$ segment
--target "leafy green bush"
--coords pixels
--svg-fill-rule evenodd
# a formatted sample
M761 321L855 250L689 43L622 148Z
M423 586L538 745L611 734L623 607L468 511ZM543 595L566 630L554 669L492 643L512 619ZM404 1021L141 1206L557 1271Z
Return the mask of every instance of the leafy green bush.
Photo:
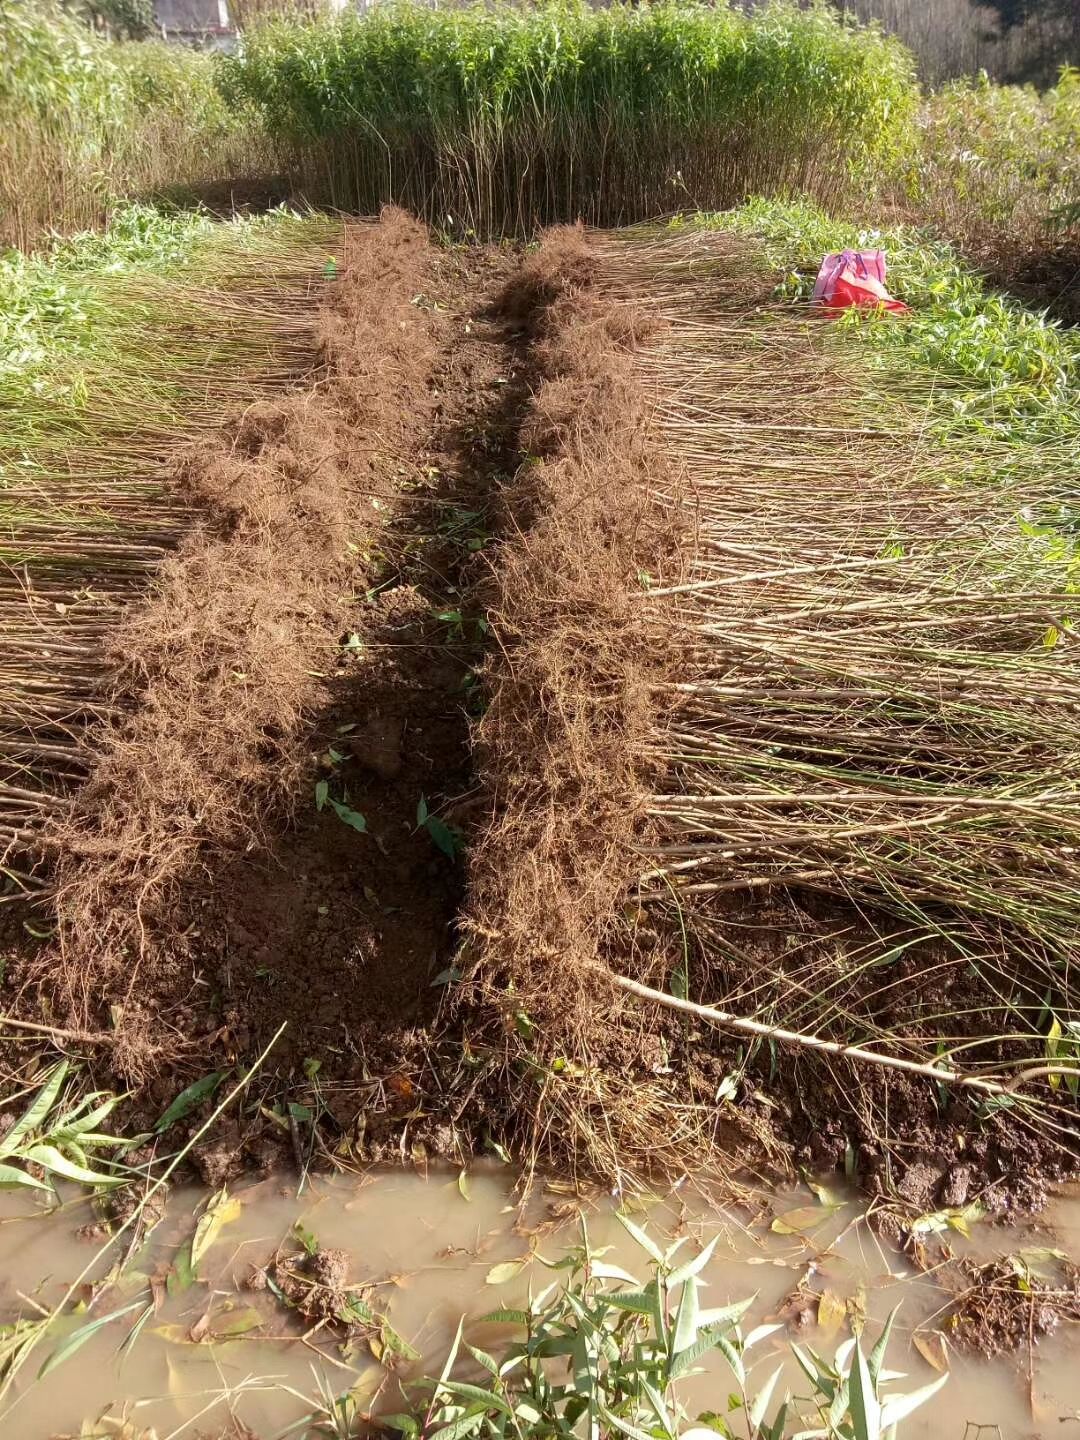
M221 90L234 106L249 104L261 112L272 136L296 144L301 177L310 196L364 212L391 198L430 218L483 232L531 229L535 224L578 216L610 224L687 206L724 204L750 194L807 191L833 197L858 179L889 172L909 152L917 99L909 56L877 31L844 24L826 11L783 7L757 12L664 0L652 5L501 7L428 8L404 3L306 25L277 22L247 36L241 53L220 61Z

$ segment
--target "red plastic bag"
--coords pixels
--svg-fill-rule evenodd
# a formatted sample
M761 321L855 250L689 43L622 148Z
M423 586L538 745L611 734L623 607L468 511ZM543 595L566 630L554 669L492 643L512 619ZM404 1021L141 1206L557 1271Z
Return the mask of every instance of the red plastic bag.
M819 270L814 291L814 301L825 310L836 310L857 306L876 306L895 313L907 313L910 307L890 296L885 287L886 264L884 251L877 249L868 251L847 250L826 256Z

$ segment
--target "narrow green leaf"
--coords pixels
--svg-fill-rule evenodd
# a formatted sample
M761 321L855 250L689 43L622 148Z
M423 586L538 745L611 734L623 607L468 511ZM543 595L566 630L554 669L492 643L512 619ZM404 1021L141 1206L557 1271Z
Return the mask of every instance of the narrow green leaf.
M672 1272L669 1278L669 1285L674 1286L690 1278L698 1275L709 1262L720 1238L718 1233L704 1248L698 1255Z
M690 1348L698 1339L698 1318L699 1314L698 1291L698 1282L695 1276L691 1276L684 1282L677 1312L671 1353L676 1356Z
M53 1139L58 1142L70 1138L89 1135L97 1130L98 1125L105 1121L119 1103L118 1097L110 1096L87 1114L79 1116L77 1112L79 1107L63 1117L58 1125L51 1127L50 1133ZM127 1140L114 1140L113 1143L128 1144Z
M485 1284L494 1286L501 1285L512 1280L522 1273L529 1263L527 1258L498 1263L490 1268L485 1277Z
M380 1425L388 1427L405 1435L410 1440L414 1437L419 1435L419 1422L413 1417L403 1413L397 1413L386 1415L380 1415L379 1420Z
M737 1353L719 1329L713 1328L706 1330L699 1327L698 1337L694 1343L675 1357L670 1367L670 1377L673 1381L685 1374L705 1355L714 1348L720 1349L737 1375L742 1371L742 1365ZM730 1359L734 1355L734 1365Z
M342 822L359 833L366 833L367 825L365 816L331 797L328 802L335 813Z
M380 1328L380 1337L386 1349L408 1361L417 1361L420 1357L419 1352L398 1332L383 1317Z
M752 1431L760 1429L764 1422L767 1410L777 1383L785 1367L781 1365L775 1370L758 1391L750 1405L748 1414Z
M751 1348L762 1340L786 1328L783 1323L775 1322L760 1325L754 1328L743 1338L742 1349L744 1355Z
M660 1266L664 1266L664 1256L662 1251L645 1231L634 1222L622 1211L616 1211L616 1218L626 1231L645 1252Z
M30 1106L0 1140L0 1159L12 1154L18 1147L18 1143L24 1136L36 1133L52 1108L69 1070L68 1061L62 1061L50 1070Z
M44 1361L37 1374L37 1379L41 1379L74 1354L105 1326L121 1317L145 1306L145 1300L140 1299L120 1309L82 1325L68 1336Z
M453 1368L462 1341L463 1325L464 1321L463 1316L459 1321L451 1346L439 1378L440 1385L448 1378Z
M619 1309L646 1316L653 1314L655 1299L654 1293L643 1290L641 1291L618 1291L604 1294L604 1299L609 1305Z
M5 1164L0 1164L0 1189L4 1190L24 1188L51 1191L52 1186L11 1165Z
M40 1165L50 1172L70 1181L97 1188L111 1188L128 1183L130 1176L116 1175L93 1170L73 1162L52 1145L40 1144L27 1148L24 1152L24 1158Z
M182 1119L202 1101L213 1095L228 1071L224 1070L211 1072L190 1084L175 1098L154 1126L155 1133L160 1134Z
M460 837L456 831L437 816L429 815L424 826L435 846L448 858L454 861L461 849Z
M849 1409L854 1431L854 1440L881 1440L880 1410L866 1360L860 1343L856 1343L849 1379Z
M742 1359L738 1352L729 1340L724 1335L717 1335L714 1342L716 1347L724 1356L733 1372L741 1385L745 1385L746 1376Z
M699 1321L701 1326L713 1329L719 1326L731 1326L737 1323L752 1305L755 1295L747 1299L730 1303L724 1306L701 1310Z
M619 1266L600 1261L593 1261L590 1267L593 1278L598 1279L617 1280L635 1286L639 1285L637 1278Z
M821 1367L816 1365L798 1344L791 1343L790 1349L800 1367L815 1388L820 1389L827 1399L831 1401L835 1392L835 1385L831 1378Z
M522 1309L500 1308L486 1314L480 1318L481 1323L491 1323L508 1324L523 1327L528 1325L530 1318L529 1313Z
M476 1414L462 1416L431 1432L432 1440L461 1440L465 1436L476 1432L482 1425L485 1415L481 1412Z
M499 1372L498 1362L487 1352L465 1342L465 1348L482 1367L494 1376L498 1376Z
M601 1403L597 1406L601 1416L608 1424L631 1440L656 1440L656 1438L648 1432L622 1419Z
M848 1411L849 1405L849 1382L846 1378L840 1380L837 1386L828 1411L828 1423L835 1428L839 1427Z
M881 1333L868 1359L868 1369L872 1383L876 1390L894 1322L899 1310L898 1305L890 1313L885 1322Z
M888 1397L881 1408L880 1421L883 1430L895 1426L927 1401L945 1385L949 1377L946 1373L909 1395L900 1395Z
M660 1390L652 1384L644 1373L639 1373L638 1379L657 1419L669 1436L674 1434L674 1428L671 1416Z
M464 1382L448 1380L441 1382L440 1391L482 1403L488 1408L496 1409L512 1418L514 1413L508 1402L492 1390Z

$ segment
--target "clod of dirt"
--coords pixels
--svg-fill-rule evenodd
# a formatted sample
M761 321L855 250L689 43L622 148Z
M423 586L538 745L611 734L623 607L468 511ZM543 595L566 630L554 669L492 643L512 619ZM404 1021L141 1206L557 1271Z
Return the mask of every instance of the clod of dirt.
M376 714L361 723L347 741L348 751L361 767L385 780L394 780L399 776L402 766L402 744L404 725L400 716L380 715Z
M940 1191L940 1203L946 1207L961 1207L967 1203L972 1184L974 1172L972 1165L957 1164L951 1167L944 1178Z
M360 1314L351 1308L351 1301L360 1299L362 1288L348 1285L350 1258L347 1252L339 1249L318 1249L314 1253L274 1259L271 1273L275 1284L288 1304L305 1320L311 1323L336 1323L349 1329L359 1322Z
M910 1164L897 1185L897 1191L902 1198L922 1210L928 1210L932 1207L942 1176L941 1169L925 1159L920 1159Z
M1016 1349L1057 1330L1064 1321L1080 1321L1080 1269L1063 1260L1057 1280L1038 1279L1012 1256L981 1265L967 1258L960 1261L938 1276L950 1288L964 1287L949 1311L944 1323L952 1345L971 1353L988 1356Z
M243 1148L243 1142L237 1123L225 1121L215 1132L212 1140L204 1145L196 1147L192 1153L192 1160L203 1182L214 1191L236 1173Z
M310 1273L318 1284L335 1293L342 1291L347 1283L349 1267L349 1256L343 1249L318 1250L310 1259L309 1265Z

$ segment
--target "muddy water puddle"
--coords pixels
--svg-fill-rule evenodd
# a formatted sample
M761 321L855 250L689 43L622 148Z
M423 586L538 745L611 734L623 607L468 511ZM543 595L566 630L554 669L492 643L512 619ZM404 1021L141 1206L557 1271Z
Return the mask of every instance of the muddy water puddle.
M439 1369L461 1316L468 1340L496 1353L509 1332L480 1318L497 1307L514 1306L554 1278L537 1257L556 1258L578 1240L583 1210L593 1245L612 1247L604 1259L647 1279L645 1259L614 1217L614 1200L577 1197L569 1185L554 1183L521 1203L508 1170L458 1174L394 1172L310 1180L299 1198L293 1181L275 1178L244 1184L212 1203L205 1191L177 1190L150 1236L132 1251L128 1234L104 1254L87 1202L70 1203L54 1214L35 1213L24 1199L0 1194L0 1321L42 1321L42 1334L9 1389L0 1419L3 1440L48 1440L57 1436L122 1436L124 1440L218 1439L234 1419L262 1439L345 1433L317 1428L322 1406L351 1390L357 1413L400 1410L400 1382ZM948 1300L936 1283L874 1234L855 1200L800 1189L754 1197L756 1206L726 1209L689 1192L634 1212L657 1239L688 1232L693 1246L721 1236L704 1274L708 1306L756 1295L743 1327L783 1318L788 1334L831 1354L859 1313L879 1321L901 1304L890 1360L912 1390L935 1377L936 1327ZM1080 1434L1080 1371L1072 1348L1076 1332L1067 1325L1024 1353L989 1360L946 1354L950 1383L902 1427L903 1440L1009 1440ZM1035 1231L978 1224L950 1240L979 1259L1060 1248L1080 1256L1080 1195L1061 1195ZM335 1319L306 1307L306 1253L317 1246L325 1255L347 1305L351 1295L381 1319L347 1346L334 1334ZM683 1390L692 1410L726 1409L730 1377L719 1360ZM763 1380L788 1352L782 1330L755 1349L754 1373ZM45 1317L77 1279L88 1311L45 1328ZM107 1314L116 1316L64 1357L65 1336ZM808 1388L792 1361L788 1381L795 1396Z

